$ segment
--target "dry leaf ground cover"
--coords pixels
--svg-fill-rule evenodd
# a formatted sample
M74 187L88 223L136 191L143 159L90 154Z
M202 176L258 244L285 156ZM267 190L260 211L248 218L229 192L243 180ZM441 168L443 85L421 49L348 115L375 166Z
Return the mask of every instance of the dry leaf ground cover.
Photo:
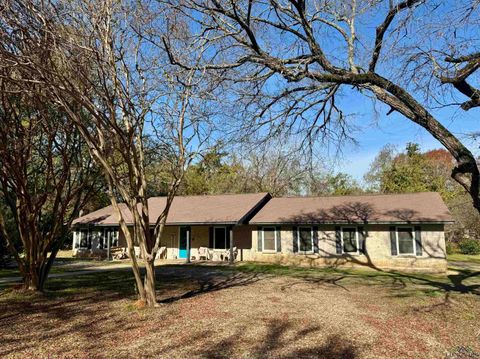
M10 288L0 288L0 357L19 358L138 358L145 357L168 358L393 358L440 358L459 347L480 352L480 273L465 270L441 276L378 272L365 270L299 269L269 265L244 264L233 268L226 267L166 265L158 268L158 295L160 306L154 309L139 309L134 304L134 283L128 271L112 271L72 277L50 279L46 295L27 296Z

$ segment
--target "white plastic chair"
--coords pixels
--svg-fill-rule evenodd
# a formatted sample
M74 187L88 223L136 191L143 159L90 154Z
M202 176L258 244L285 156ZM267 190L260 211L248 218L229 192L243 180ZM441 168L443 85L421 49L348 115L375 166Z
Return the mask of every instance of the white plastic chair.
M205 247L199 247L198 250L198 258L200 261L203 257L206 260L210 260L210 253L209 248Z

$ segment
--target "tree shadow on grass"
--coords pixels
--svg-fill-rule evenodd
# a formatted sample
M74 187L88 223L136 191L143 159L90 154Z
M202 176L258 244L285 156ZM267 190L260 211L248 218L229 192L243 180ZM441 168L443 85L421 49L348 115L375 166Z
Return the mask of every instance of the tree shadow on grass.
M82 343L81 352L97 353L98 349L95 343L103 337L106 341L112 332L134 330L142 324L134 321L125 322L121 313L120 317L112 316L110 305L120 299L136 299L135 284L131 271L117 271L103 272L58 278L53 278L47 282L46 292L42 295L7 291L0 294L0 341L4 344L0 349L0 357L33 349L40 343L47 343L62 337L69 337L73 333ZM262 274L249 274L232 271L226 272L208 269L177 268L159 268L157 275L157 293L167 296L161 302L165 304L207 293L234 287L248 285L261 279ZM35 326L35 330L25 330L28 321ZM20 327L23 335L17 335ZM12 333L8 328L16 328ZM171 295L179 291L180 295Z
M265 276L259 273L246 273L231 271L226 272L211 270L209 267L208 271L198 267L193 270L197 272L194 275L186 273L179 275L166 277L162 280L160 277L159 283L160 289L164 289L173 286L178 287L179 283L177 282L180 280L187 281L186 285L191 288L178 295L169 296L160 300L159 303L166 304L208 293L219 291L235 287L247 286L265 278Z
M268 322L265 335L258 337L253 345L246 348L239 348L240 345L249 339L244 338L249 331L249 328L241 327L234 334L223 339L218 342L205 345L199 354L203 357L212 358L229 358L233 356L239 356L239 349L250 351L244 357L260 358L258 359L269 358L289 359L302 358L332 358L353 359L359 357L359 348L354 345L350 340L337 334L329 333L325 337L325 330L318 326L314 325L303 325L299 329L295 322L284 319L278 318Z
M432 275L419 273L381 270L370 267L366 269L359 268L351 269L339 267L319 268L285 267L273 264L250 265L245 268L240 267L239 270L250 272L266 273L272 275L287 275L297 280L281 287L282 292L295 286L306 284L324 287L336 287L348 291L354 289L356 285L379 286L389 289L391 294L398 297L408 297L420 294L433 296L444 295L447 302L453 293L480 295L480 272L456 268L446 275Z

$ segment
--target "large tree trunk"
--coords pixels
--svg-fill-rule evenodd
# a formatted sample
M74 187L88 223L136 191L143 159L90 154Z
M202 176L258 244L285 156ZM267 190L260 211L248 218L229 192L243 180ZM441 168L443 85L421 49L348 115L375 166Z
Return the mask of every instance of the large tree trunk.
M38 269L33 266L28 266L28 272L24 274L24 278L23 287L25 290L34 291L43 291L40 278L38 274Z
M156 295L155 288L156 281L155 274L154 260L146 260L145 262L146 268L146 272L144 280L144 285L146 296L146 305L152 307L157 305Z

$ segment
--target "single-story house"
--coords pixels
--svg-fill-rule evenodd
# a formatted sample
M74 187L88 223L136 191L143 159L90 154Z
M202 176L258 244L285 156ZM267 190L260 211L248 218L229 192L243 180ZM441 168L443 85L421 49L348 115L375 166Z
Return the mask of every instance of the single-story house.
M327 265L364 265L385 269L404 269L440 272L447 270L444 225L453 222L452 216L438 193L425 192L405 194L314 197L291 197L273 198L269 193L194 196L178 196L174 198L169 214L165 231L161 239L162 259L198 259L206 248L209 254L208 259L222 260L227 251L234 251L236 261L253 261L316 266ZM73 244L74 256L102 252L111 247L126 247L124 236L120 232L113 208L109 206L81 217L74 221ZM152 226L164 208L166 199L162 197L149 198L149 207ZM128 225L132 223L131 215L125 205L120 205Z

